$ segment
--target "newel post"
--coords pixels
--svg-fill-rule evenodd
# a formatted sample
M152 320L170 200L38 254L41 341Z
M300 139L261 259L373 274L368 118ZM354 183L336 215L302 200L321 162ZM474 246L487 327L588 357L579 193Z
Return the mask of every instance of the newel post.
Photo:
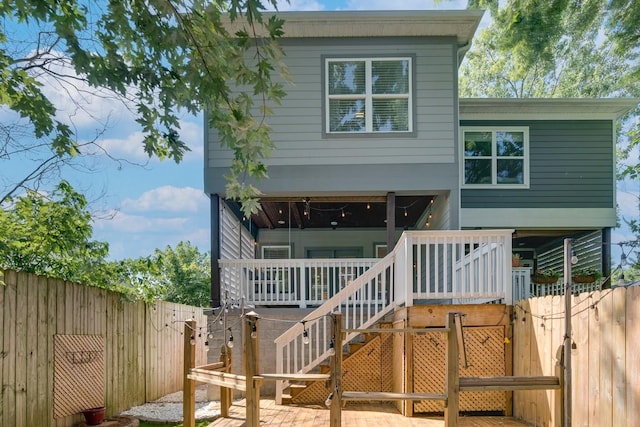
M330 345L333 350L333 353L330 358L332 377L331 375L330 384L329 396L326 403L330 410L330 427L341 427L342 391L342 350L343 346L342 329L342 313L336 312L331 314L331 337Z
M243 333L243 356L244 372L246 379L246 427L255 427L259 426L260 420L260 384L253 378L258 375L259 369L259 350L258 345L259 341L258 334L258 315L254 312L250 312L245 315Z

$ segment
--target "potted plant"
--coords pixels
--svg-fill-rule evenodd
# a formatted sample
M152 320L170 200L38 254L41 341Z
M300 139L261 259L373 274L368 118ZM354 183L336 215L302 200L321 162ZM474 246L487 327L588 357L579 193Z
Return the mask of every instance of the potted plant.
M88 425L97 425L101 424L104 420L105 412L105 407L96 407L94 408L90 408L82 411L83 414Z
M572 272L572 281L575 283L593 283L602 276L599 270L592 268L587 268L585 269L578 269Z
M512 255L512 267L519 267L521 266L520 262L521 258L520 259L520 254L514 253Z
M532 282L540 284L551 284L557 282L561 274L552 269L537 269L531 276Z

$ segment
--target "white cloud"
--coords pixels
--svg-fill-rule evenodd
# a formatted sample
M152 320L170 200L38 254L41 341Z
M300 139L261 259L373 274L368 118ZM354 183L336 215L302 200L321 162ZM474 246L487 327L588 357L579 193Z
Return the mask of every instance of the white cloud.
M182 228L189 223L189 218L184 217L162 218L156 218L137 215L133 215L122 212L113 212L110 219L99 219L95 220L94 225L96 229L108 230L116 232L133 233L138 234L142 233L151 234L166 234L168 229L174 232L184 229ZM134 236L129 237L134 239Z
M97 144L103 148L111 157L121 157L130 161L143 162L149 160L149 156L144 150L143 141L144 137L142 132L138 131L131 133L124 138L103 138L97 141Z
M180 188L172 186L163 186L148 191L144 193L137 199L125 199L122 203L122 210L145 211L192 212L196 212L207 207L207 198L201 190L190 187L184 187Z
M134 125L133 115L120 98L108 90L91 87L84 80L79 78L74 69L67 60L64 65L59 61L55 61L49 64L49 69L57 75L67 77L63 79L57 79L48 74L43 74L38 78L43 84L42 91L45 95L56 107L58 117L69 118L75 127L80 128L111 126L122 126L122 121L127 122L129 126ZM52 56L58 57L64 55L59 52L53 52Z

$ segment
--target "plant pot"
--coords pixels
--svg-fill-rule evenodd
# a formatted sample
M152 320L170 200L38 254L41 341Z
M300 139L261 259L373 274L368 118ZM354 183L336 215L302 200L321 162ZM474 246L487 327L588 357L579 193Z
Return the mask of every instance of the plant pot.
M596 281L596 277L592 275L575 275L577 276L572 276L572 281L575 283L593 283Z
M532 277L531 275L531 280L533 283L540 284L552 284L557 282L559 278L555 277L543 276L537 276L533 275Z
M87 409L82 412L88 425L97 425L101 424L104 420L105 411L105 407L97 407L93 408Z

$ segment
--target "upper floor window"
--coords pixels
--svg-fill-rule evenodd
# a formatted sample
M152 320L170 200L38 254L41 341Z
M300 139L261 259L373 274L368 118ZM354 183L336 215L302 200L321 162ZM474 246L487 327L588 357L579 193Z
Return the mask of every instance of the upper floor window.
M370 59L354 58L326 59L325 64L325 114L326 133L364 133L413 132L412 105L412 60L408 57L400 58L374 58Z
M492 187L517 188L528 187L529 183L528 158L529 136L527 127L503 127L497 128L467 127L461 129L463 141L463 186L478 188L479 187Z

